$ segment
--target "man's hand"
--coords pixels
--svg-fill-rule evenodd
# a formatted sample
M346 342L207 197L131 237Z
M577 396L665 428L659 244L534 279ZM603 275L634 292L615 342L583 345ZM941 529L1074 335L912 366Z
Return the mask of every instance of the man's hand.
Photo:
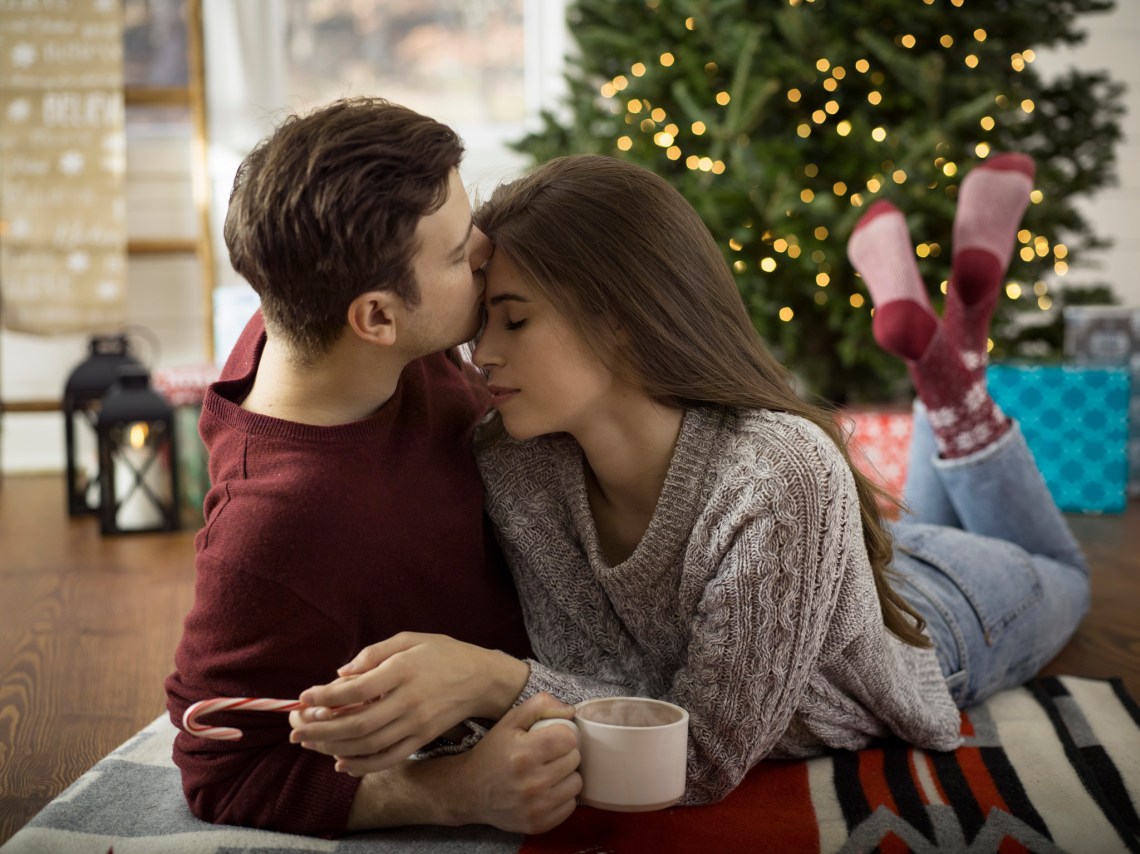
M471 751L456 755L403 763L397 768L364 776L348 819L348 830L358 830L414 824L464 825L485 823L507 831L536 834L557 826L573 812L583 782L576 770L580 761L576 733L572 727L552 726L530 732L530 727L541 718L571 717L574 710L547 694L538 694L507 713Z
M304 691L299 698L311 708L290 713L291 741L318 752L338 757L337 769L357 776L393 767L467 717L498 718L512 705L529 677L529 665L518 659L444 636L405 632L364 649L352 662L339 669L339 680Z
M577 770L580 760L575 729L565 726L551 726L530 732L530 727L541 718L572 717L574 709L545 694L538 694L505 715L472 750L454 758L465 761L462 777L466 789L474 799L472 820L506 830L531 834L544 832L560 824L573 812L583 783Z

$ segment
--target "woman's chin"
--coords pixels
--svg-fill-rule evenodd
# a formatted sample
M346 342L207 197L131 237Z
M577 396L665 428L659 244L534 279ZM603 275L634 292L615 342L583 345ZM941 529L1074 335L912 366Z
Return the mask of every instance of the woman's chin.
M543 431L539 431L528 427L517 419L512 419L500 414L503 426L507 434L513 439L517 441L525 441L536 437L543 434Z

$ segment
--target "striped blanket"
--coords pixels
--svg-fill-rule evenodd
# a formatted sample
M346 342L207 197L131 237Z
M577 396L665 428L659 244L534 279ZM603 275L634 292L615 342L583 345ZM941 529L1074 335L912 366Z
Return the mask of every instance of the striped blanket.
M345 854L397 852L473 851L488 854L639 854L646 851L672 852L951 851L992 852L1140 852L1140 711L1118 682L1064 677L1043 679L1001 694L961 716L965 744L954 753L934 754L892 743L855 753L839 753L802 762L762 763L729 798L717 805L640 814L608 813L584 807L552 832L530 838L486 828L409 828L330 841L200 823L188 814L169 753L174 728L162 717L99 763L50 804L0 850L5 854L57 852L132 854L136 852L331 852Z

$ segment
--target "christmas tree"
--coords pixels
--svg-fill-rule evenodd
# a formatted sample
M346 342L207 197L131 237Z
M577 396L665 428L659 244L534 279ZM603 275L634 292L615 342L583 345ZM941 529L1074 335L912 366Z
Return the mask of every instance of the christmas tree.
M722 246L759 332L811 392L837 402L889 400L906 391L903 367L872 344L870 302L846 257L846 242L858 217L878 198L890 198L907 216L921 269L937 308L949 273L951 228L958 184L970 167L996 151L1029 153L1037 163L1037 180L996 322L994 357L1003 355L1001 329L1010 329L1018 309L1047 310L1069 265L1084 253L1104 247L1073 203L1114 181L1123 87L1103 72L1070 70L1048 80L1034 69L1035 50L1080 41L1079 15L1111 9L1113 0L575 0L567 11L579 52L568 59L568 101L561 113L544 112L541 128L514 145L538 161L574 152L606 153L636 161L670 180L691 201Z

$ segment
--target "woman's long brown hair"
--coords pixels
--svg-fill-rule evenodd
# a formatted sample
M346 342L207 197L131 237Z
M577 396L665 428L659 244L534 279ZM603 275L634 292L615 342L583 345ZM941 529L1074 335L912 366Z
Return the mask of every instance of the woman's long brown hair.
M719 406L787 412L816 424L838 447L853 472L861 508L863 532L886 628L910 645L928 646L921 617L895 592L888 579L893 546L879 511L878 499L892 500L852 464L844 437L834 414L797 396L790 372L771 355L752 324L729 269L710 232L690 204L664 179L627 161L595 155L574 155L549 161L518 180L500 185L476 213L476 223L514 262L533 287L552 303L619 378L660 401L676 407Z

